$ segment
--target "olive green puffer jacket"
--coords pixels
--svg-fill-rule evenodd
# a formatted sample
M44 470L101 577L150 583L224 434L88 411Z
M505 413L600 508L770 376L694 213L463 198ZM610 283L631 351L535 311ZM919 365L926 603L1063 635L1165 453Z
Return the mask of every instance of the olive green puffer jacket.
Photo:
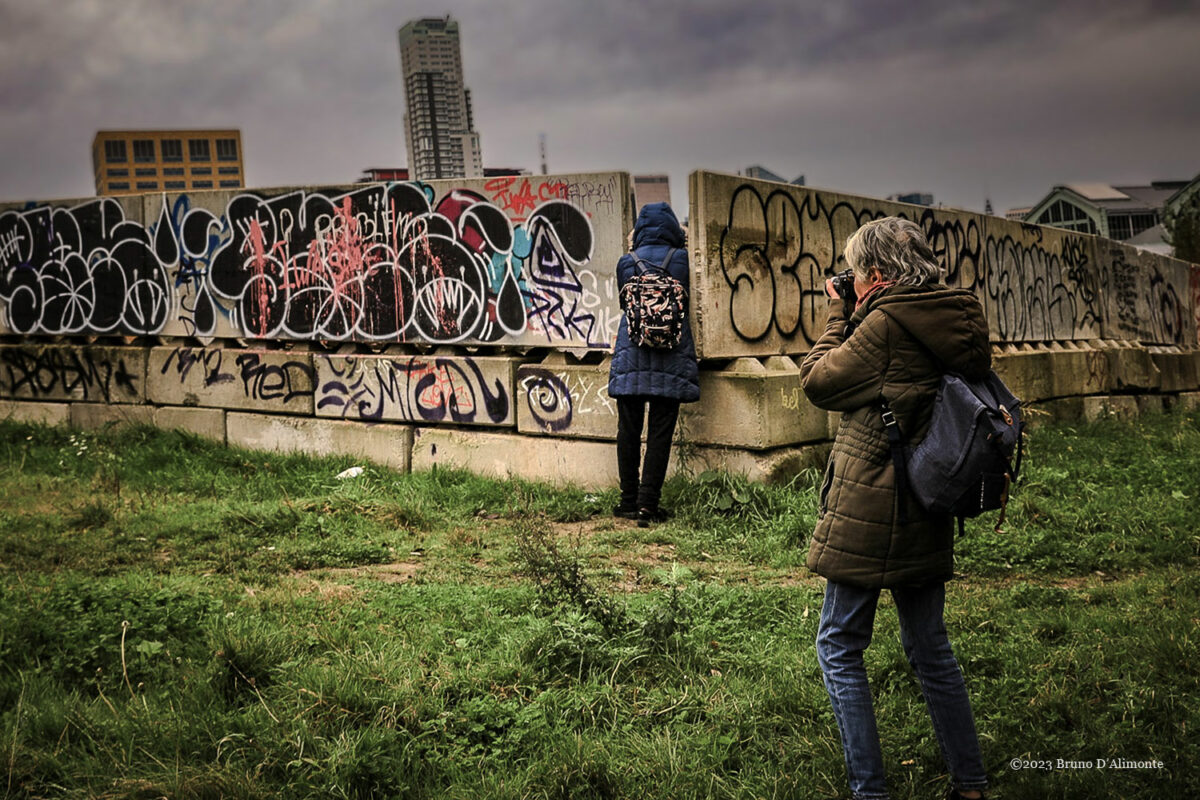
M811 539L807 567L830 580L862 586L889 588L949 580L953 574L953 519L946 515L928 515L909 491L906 502L907 524L899 525L895 475L881 411L881 398L888 400L907 444L914 447L927 433L934 399L943 371L953 371L974 379L988 370L991 360L987 323L978 299L969 291L936 284L921 287L895 286L877 291L852 314L857 326L848 339L843 335L846 323L840 300L831 301L827 328L801 366L803 389L814 406L844 412L822 483L819 521Z

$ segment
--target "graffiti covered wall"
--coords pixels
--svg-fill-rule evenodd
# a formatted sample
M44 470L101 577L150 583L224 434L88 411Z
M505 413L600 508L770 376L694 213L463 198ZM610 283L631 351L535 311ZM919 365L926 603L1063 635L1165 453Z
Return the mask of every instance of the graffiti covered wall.
M450 464L483 471L594 485L614 478L616 406L607 393L609 351L621 318L614 273L633 219L628 174L525 176L466 181L151 195L0 206L0 416L66 421L83 426L131 420L182 428L242 446L358 453L406 469ZM971 289L983 303L994 342L996 368L1025 401L1073 408L1152 405L1155 395L1200 403L1200 267L1136 250L1119 242L953 210L934 209L698 171L691 176L690 237L692 326L701 363L702 400L684 408L676 434L689 469L736 469L762 477L809 463L798 450L829 440L834 420L804 398L798 364L825 327L824 279L844 268L844 239L868 219L895 214L919 223L946 268L946 283Z
M163 194L0 207L0 332L37 335L110 334L440 344L468 344L608 348L616 333L614 268L632 220L628 175L528 176L453 182L378 184L335 188Z
M708 269L694 271L692 296L698 346L705 358L804 353L823 331L826 305L824 279L845 268L843 251L846 238L865 221L891 215L909 218L921 226L947 270L946 283L974 290L985 307L994 341L1013 343L1108 339L1193 347L1197 343L1195 319L1185 306L1191 280L1189 265L1166 257L1144 254L1129 246L1096 237L964 212L922 207L706 172L691 175L693 252Z

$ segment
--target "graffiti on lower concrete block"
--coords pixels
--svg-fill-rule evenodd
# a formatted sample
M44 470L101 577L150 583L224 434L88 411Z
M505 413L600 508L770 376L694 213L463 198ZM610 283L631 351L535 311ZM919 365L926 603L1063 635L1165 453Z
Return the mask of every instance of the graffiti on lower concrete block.
M497 425L511 424L513 409L509 361L452 357L366 357L320 356L317 362L319 381L316 405L318 415L378 421L393 420L416 422Z
M14 346L0 348L0 397L54 400L72 399L111 402L136 398L143 376L126 365L125 357L110 350L51 346L42 348Z

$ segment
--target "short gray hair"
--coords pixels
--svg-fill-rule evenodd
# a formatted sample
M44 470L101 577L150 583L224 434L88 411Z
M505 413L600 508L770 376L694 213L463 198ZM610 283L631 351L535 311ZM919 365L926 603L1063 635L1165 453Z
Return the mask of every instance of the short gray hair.
M921 228L911 221L897 217L887 217L865 223L847 239L844 257L856 275L865 279L872 268L878 269L883 280L902 285L922 285L940 280L943 272Z

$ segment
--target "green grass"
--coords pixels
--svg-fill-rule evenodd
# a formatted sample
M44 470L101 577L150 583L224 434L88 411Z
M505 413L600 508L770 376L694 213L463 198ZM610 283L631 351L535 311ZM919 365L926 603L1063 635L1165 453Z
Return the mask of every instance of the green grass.
M307 797L593 798L644 797L829 798L847 796L840 746L813 649L823 587L802 566L816 511L812 474L783 487L758 486L715 473L667 483L665 499L677 518L650 530L607 518L615 492L558 491L521 481L487 481L454 470L404 475L371 466L356 480L334 478L351 460L276 456L226 449L186 435L147 430L87 433L0 423L0 781L6 797L210 798ZM994 515L971 523L958 546L960 579L948 586L947 622L971 692L994 798L1151 798L1200 791L1200 651L1200 513L1200 415L1173 414L1127 423L1042 427L1031 433L1026 471L1002 534L993 531ZM895 616L885 595L868 661L893 797L939 797L946 779L921 696L899 645ZM520 542L550 547L593 593L576 603L539 589ZM1010 770L1014 760L1160 760L1163 770Z

